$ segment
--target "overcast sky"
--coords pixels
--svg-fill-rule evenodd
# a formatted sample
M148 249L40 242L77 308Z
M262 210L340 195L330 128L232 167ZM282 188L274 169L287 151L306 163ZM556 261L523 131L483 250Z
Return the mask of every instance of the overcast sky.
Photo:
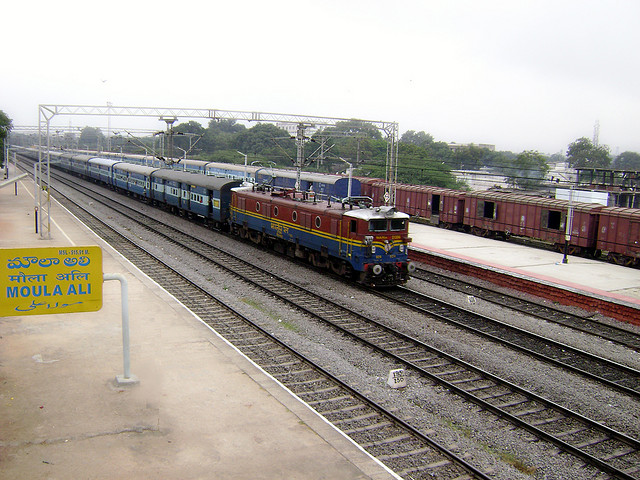
M536 150L546 153L566 152L567 145L583 135L592 139L596 120L600 125L599 143L609 145L614 155L627 150L640 152L640 0L606 0L421 0L323 0L129 1L111 0L107 2L14 0L0 6L4 46L0 66L0 108L18 125L37 125L39 104L143 106L258 111L399 122L400 132L425 130L437 140L495 144L498 150ZM55 117L63 125L85 126L86 117ZM158 120L148 120L148 129L164 129ZM117 127L138 126L119 119ZM106 125L106 121L97 120L91 126Z

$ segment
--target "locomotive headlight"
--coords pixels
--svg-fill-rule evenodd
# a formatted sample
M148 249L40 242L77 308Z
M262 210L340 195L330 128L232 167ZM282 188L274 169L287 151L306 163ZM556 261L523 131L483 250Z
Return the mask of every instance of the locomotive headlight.
M383 269L381 265L377 264L375 265L374 265L372 270L373 270L374 275L376 275L376 276L381 274Z

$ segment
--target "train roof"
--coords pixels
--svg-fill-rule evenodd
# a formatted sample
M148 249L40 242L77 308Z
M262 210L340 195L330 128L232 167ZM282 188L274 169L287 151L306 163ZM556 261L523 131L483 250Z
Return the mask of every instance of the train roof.
M231 188L240 185L240 181L223 177L219 177L208 175L204 175L197 173L180 171L165 169L159 169L154 172L152 176L155 178L174 181L215 190L221 190L225 188Z
M470 198L477 198L481 200L488 200L498 202L516 203L526 205L534 205L560 209L566 208L569 203L567 200L558 199L517 194L499 192L485 191L476 191L466 194ZM602 204L592 203L577 202L573 201L572 205L574 209L579 209L582 211L604 208Z
M348 180L348 178L339 175L308 172L300 172L300 178L309 181L329 184L333 184L341 180ZM297 176L297 172L289 170L266 169L265 175L270 175L283 178L291 178L295 179ZM356 178L352 179L354 183L358 182Z
M131 173L135 173L144 175L148 176L159 168L155 167L151 167L137 164L132 164L124 162L119 162L112 167L117 170L126 171Z
M74 160L87 162L91 159L96 157L92 155L82 154L78 154L70 153L72 154L67 155ZM64 154L60 156L68 156Z
M185 165L201 166L203 167L209 163L211 162L209 162L201 160L189 159L182 159L178 162L177 162L173 165L173 169L179 171L181 165Z
M339 214L353 218L368 220L379 218L394 219L410 219L409 215L401 212L394 207L388 206L366 208L362 208L357 206L353 207L345 203L339 202L333 202L329 203L325 200L320 200L314 201L314 196L299 192L295 194L295 198L292 198L293 192L280 190L270 191L257 190L252 187L242 186L232 190L244 196L262 199L267 197L270 202L283 205L296 206L301 209L315 211L318 213L328 213Z
M217 170L236 171L242 173L244 172L245 168L244 164L238 164L219 162L207 162L205 166L205 170ZM247 173L254 173L259 170L268 167L261 167L250 165L246 165Z
M117 160L106 158L98 157L94 157L89 160L89 163L97 165L108 166L112 166L118 163L123 163L119 160Z
M344 216L366 220L377 219L408 219L411 217L407 214L399 211L396 207L388 206L379 206L381 207L367 208L362 208L346 211Z

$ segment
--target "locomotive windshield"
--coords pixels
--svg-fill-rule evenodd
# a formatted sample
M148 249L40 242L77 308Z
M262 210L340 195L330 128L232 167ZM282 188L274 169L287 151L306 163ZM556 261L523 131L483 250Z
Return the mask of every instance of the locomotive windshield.
M385 219L374 219L369 221L369 231L374 232L378 232L387 231L387 220Z
M394 231L402 231L406 229L406 219L395 218L388 221L387 219L373 219L369 221L369 232L384 232L389 230Z
M392 219L390 222L390 230L395 231L402 231L406 229L406 219Z

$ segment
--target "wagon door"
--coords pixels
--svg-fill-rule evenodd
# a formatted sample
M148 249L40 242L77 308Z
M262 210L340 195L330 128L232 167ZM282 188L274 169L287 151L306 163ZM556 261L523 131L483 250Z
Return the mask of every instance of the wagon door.
M640 222L632 222L630 226L630 234L629 238L628 247L630 254L634 256L640 256Z
M190 186L187 184L183 183L182 185L181 183L181 207L185 210L190 210Z

